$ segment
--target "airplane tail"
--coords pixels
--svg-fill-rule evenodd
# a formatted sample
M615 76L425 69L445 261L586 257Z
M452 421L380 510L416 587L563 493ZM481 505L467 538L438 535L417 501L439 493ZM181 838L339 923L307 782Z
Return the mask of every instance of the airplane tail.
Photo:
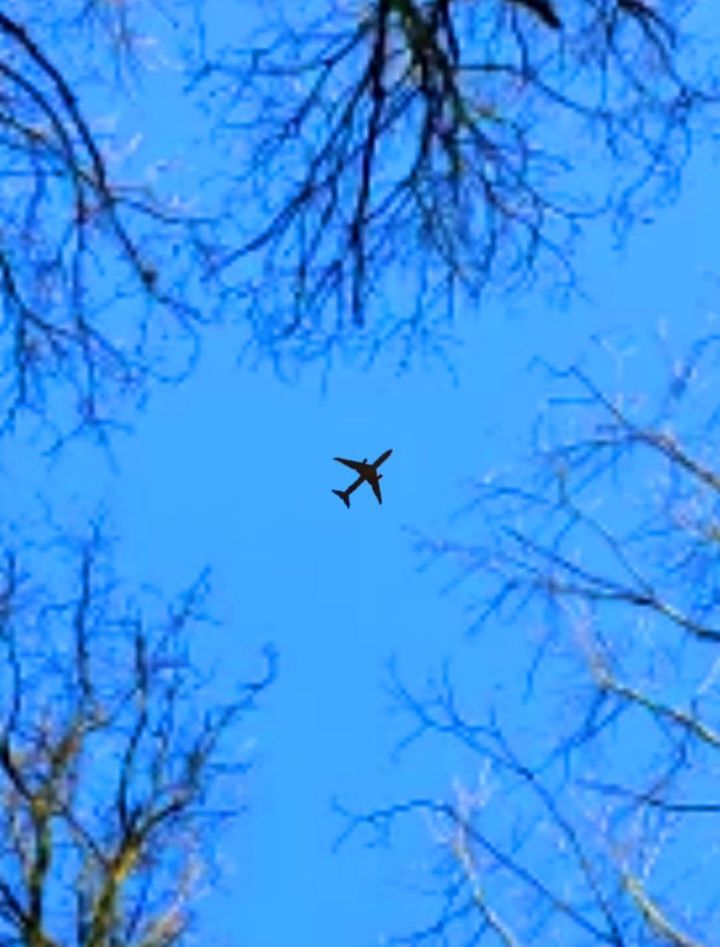
M348 509L350 505L349 493L345 491L339 490L334 489L332 492L341 498L345 504Z

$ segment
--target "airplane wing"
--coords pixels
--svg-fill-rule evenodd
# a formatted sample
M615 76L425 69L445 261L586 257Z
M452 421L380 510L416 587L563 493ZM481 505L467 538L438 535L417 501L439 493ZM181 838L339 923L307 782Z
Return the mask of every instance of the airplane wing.
M359 461L354 461L339 457L335 457L334 459L352 469L362 476L364 477L370 465Z
M382 498L379 480L380 479L376 471L374 469L365 478L372 488L375 495L379 503L382 504Z

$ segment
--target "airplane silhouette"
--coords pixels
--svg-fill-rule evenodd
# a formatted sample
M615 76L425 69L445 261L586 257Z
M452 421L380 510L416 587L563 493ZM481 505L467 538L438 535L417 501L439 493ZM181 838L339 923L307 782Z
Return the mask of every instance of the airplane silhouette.
M377 468L386 461L393 451L389 449L382 454L373 464L368 464L366 457L362 462L350 460L339 457L333 459L349 467L359 474L358 479L344 491L340 490L331 491L341 498L347 507L350 508L350 495L364 482L369 483L379 503L383 502L379 482L383 475L377 472Z

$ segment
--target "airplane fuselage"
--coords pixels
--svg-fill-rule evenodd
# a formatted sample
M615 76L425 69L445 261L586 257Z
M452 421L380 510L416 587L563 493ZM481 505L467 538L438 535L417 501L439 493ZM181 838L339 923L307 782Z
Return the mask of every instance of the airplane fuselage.
M348 495L354 492L357 488L367 481L361 474L353 484L344 491ZM378 473L378 480L382 479L383 475Z

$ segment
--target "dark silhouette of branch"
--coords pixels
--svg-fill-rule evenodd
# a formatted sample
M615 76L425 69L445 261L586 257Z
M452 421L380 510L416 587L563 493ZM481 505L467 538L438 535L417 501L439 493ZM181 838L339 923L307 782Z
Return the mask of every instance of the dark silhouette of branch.
M437 568L445 561L456 575L445 590L465 588L478 619L471 628L474 656L463 654L453 676L449 659L421 692L410 690L392 665L389 691L411 722L406 736L398 743L397 758L442 740L455 745L453 792L432 800L400 802L358 816L343 808L347 834L366 827L388 842L395 822L421 808L432 814L433 839L444 853L432 869L437 901L429 922L393 942L407 944L474 944L486 937L504 945L530 943L588 943L630 945L652 941L682 947L711 946L716 897L703 880L717 873L717 853L702 842L715 831L720 807L715 793L720 747L716 695L720 661L720 595L717 578L720 496L716 443L720 412L713 394L720 363L720 336L708 334L693 345L686 357L664 353L673 373L655 402L605 390L585 368L558 369L536 360L551 380L550 398L533 431L530 452L516 473L483 477L472 489L472 500L457 516L477 524L472 540L418 537L417 546ZM639 345L645 371L653 349Z
M552 5L546 0L512 0L510 1L530 10L540 18L544 24L553 29L560 29L562 25L561 21Z
M3 195L0 201L0 298L3 308L0 339L6 353L0 368L0 433L12 432L20 419L28 414L47 423L56 448L76 434L89 433L104 441L120 421L123 398L129 407L145 394L149 381L181 379L197 358L198 328L208 317L190 298L188 266L202 270L203 260L212 250L206 220L181 211L140 184L133 186L117 181L82 102L83 83L59 67L46 41L53 25L32 20L32 27L7 13L0 13L0 73L3 89L0 114ZM157 342L162 333L175 339L177 355L170 359ZM80 30L70 31L78 43Z
M0 727L0 816L4 841L0 854L0 939L40 947L74 943L81 947L166 947L178 943L191 922L192 895L199 877L213 866L208 832L238 813L231 806L218 807L221 772L237 779L248 763L233 757L228 737L275 676L275 655L267 649L265 674L241 687L233 701L197 712L201 683L187 656L184 640L190 628L203 620L208 577L203 574L165 614L165 623L136 595L130 596L108 570L106 545L96 525L84 541L64 544L73 554L65 568L76 568L74 593L53 586L58 580L58 542L51 549L53 580L47 581L43 556L23 550L8 555L3 577L6 607L2 638L4 711Z
M218 277L246 303L254 332L251 345L277 359L287 350L305 360L330 357L339 344L368 347L371 354L398 341L411 352L428 346L444 352L437 315L451 316L460 297L477 304L486 292L524 289L540 275L573 290L572 246L588 219L610 212L618 227L631 224L640 206L676 183L690 148L693 121L718 101L718 84L710 63L700 79L686 68L678 21L639 4L567 2L561 17L546 0L498 0L496 21L486 5L451 3L447 0L372 0L353 12L340 9L306 28L269 25L248 48L208 55L193 78L193 88L217 93L219 141L225 128L233 143L240 134L253 143L231 193L260 198L264 211L261 224L241 221L235 241L216 261ZM578 197L570 183L576 160L575 134L590 141L592 161L619 169L618 187L600 181L593 198ZM385 305L399 279L409 301L402 313ZM567 130L555 136L556 120Z

